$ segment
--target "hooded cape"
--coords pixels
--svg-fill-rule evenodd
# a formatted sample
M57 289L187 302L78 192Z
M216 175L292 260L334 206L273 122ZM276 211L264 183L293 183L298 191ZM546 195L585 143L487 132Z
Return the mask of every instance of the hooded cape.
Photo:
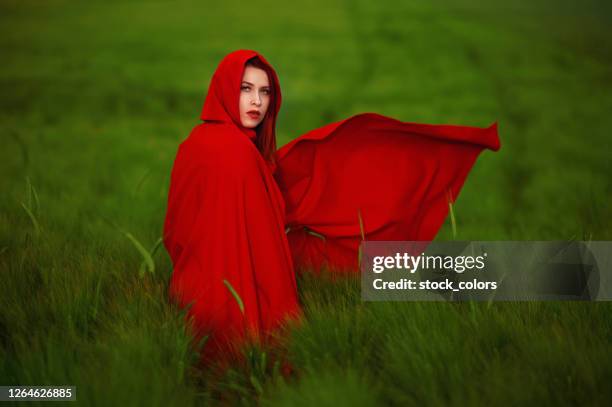
M487 128L403 122L373 113L364 113L318 128L298 137L277 151L275 164L265 161L256 147L256 131L241 126L239 116L239 93L245 62L256 55L270 68L275 98L269 108L275 121L282 102L278 78L263 56L254 51L240 50L226 55L213 75L201 115L202 121L179 146L172 172L164 230L164 242L174 266L169 288L171 297L183 306L190 306L188 316L192 317L197 333L210 336L204 351L213 354L225 345L250 333L257 335L271 331L288 318L297 318L302 314L298 303L294 268L316 270L327 268L337 270L357 270L359 245L362 240L433 240L479 154L485 148L499 150L497 122Z
M204 351L204 359L231 350L230 345L245 337L261 337L280 325L288 318L298 317L300 313L294 270L284 226L284 201L270 169L255 145L256 130L242 127L239 115L239 95L245 62L256 55L267 65L267 60L255 52L245 50L232 53L221 62L212 78L201 116L205 122L195 127L187 138L179 146L172 170L163 240L174 266L168 293L182 307L189 307L188 318L192 319L197 337L208 336ZM280 88L275 73L271 79L276 102L270 105L271 113L276 118L280 104Z

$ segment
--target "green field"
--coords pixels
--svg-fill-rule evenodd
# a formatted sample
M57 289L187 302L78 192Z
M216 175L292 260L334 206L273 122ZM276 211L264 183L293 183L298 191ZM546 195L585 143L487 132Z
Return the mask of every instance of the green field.
M197 405L204 404L325 405L463 405L486 404L605 405L612 401L612 307L609 303L362 303L357 280L299 279L299 289L306 313L305 324L293 330L285 349L252 349L246 366L235 366L222 377L198 366L181 313L167 303L166 286L173 267L162 245L153 255L154 268L141 268L143 258L133 241L150 250L161 236L170 171L177 147L197 122L211 74L222 57L234 49L248 48L260 51L278 71L284 96L277 129L279 146L313 128L361 112L374 112L411 122L487 126L498 121L502 148L497 154L486 150L476 163L454 207L457 225L455 236L448 221L438 235L438 240L612 240L612 35L612 7L605 1L564 1L538 0L517 2L461 0L365 1L313 1L299 8L281 2L123 1L0 1L0 135L0 385L77 385L77 401L85 405ZM288 379L279 374L269 352L285 352L296 372Z

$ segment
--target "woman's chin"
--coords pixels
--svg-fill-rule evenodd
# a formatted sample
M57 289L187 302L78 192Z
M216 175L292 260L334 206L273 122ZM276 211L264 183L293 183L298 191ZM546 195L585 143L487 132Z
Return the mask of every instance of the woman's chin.
M246 128L253 128L257 127L260 123L261 122L256 120L250 119L244 119L240 122L242 122L242 126Z
M253 129L258 126L263 121L259 120L254 120L249 117L250 118L242 118L241 122L243 127L245 127L248 129Z

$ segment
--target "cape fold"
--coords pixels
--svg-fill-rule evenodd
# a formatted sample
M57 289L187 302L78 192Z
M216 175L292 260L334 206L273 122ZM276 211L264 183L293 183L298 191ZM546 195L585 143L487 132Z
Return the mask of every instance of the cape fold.
M400 121L374 113L365 113L310 131L277 150L278 164L275 176L285 200L288 237L296 268L319 271L323 268L358 271L358 248L364 234L365 240L433 240L448 214L449 202L454 203L468 174L480 152L486 148L496 151L500 148L496 122L487 128L464 126L423 124Z

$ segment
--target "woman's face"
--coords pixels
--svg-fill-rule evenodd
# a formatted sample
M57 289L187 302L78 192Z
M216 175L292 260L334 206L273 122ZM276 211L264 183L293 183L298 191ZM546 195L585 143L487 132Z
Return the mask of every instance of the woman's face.
M271 90L267 74L264 70L251 66L246 66L244 72L242 80L239 104L240 116L242 125L247 128L254 128L262 122L269 106L271 97Z

